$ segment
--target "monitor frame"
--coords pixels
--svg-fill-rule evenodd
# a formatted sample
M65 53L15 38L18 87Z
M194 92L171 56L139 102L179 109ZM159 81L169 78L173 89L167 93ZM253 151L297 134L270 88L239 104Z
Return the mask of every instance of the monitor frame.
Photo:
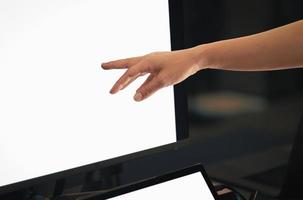
M148 188L148 187L163 183L169 181L187 176L195 173L200 172L202 177L201 178L203 177L214 199L218 199L218 197L215 189L213 184L212 183L205 170L201 163L199 163L185 168L179 169L172 171L147 179L143 180L119 187L115 188L104 193L92 195L92 196L85 197L86 200L99 200L112 198L142 189Z
M187 93L186 91L187 85L186 81L184 81L174 86L175 106L176 127L177 141L189 138L189 131L188 108ZM171 50L179 50L185 48L184 33L184 22L183 1L181 0L169 0L169 10L170 26L171 46Z
M0 195L4 195L13 192L17 191L21 191L29 187L37 185L44 183L48 181L57 181L63 179L65 177L80 173L86 171L94 169L99 166L108 165L108 163L117 162L117 160L123 160L138 156L145 156L151 153L158 152L160 148L164 148L168 145L164 145L162 146L153 148L124 155L90 164L85 165L70 169L50 174L43 176L30 179L7 185L1 186L0 189ZM186 91L186 81L185 81L174 86L175 121L176 129L176 135L177 141L183 140L188 138L189 136L188 111L188 107ZM178 0L168 0L169 6L169 16L170 34L171 50L179 50L184 48L183 6L182 1Z

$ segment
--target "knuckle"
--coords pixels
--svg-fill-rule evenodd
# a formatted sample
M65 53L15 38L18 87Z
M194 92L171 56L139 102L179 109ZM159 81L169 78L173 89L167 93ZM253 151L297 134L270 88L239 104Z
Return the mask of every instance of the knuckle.
M149 89L147 88L143 88L138 92L140 92L143 98L147 96L148 96L149 92Z
M156 79L157 86L160 87L164 87L166 85L166 81L165 78L164 78L160 76L159 75Z
M128 68L128 64L127 60L121 60L119 64L120 67L123 68Z
M148 94L151 94L153 90L153 87L150 85L146 86L142 88L141 88L140 92L143 97L146 97L150 95Z
M128 76L130 78L135 76L136 75L136 71L132 69L129 69L129 70L127 74L127 78Z
M148 71L152 71L153 67L155 64L155 57L158 53L159 52L155 52L145 55L143 60L142 61L142 65L146 66L145 67Z
M145 66L146 69L149 70L151 69L151 67L153 64L152 58L148 57L145 58L145 59L141 61L141 65L144 66Z

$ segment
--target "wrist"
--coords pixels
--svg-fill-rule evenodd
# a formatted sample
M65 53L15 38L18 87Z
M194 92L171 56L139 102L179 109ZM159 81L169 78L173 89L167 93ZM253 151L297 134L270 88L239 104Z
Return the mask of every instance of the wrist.
M192 51L195 58L196 65L198 66L198 70L209 69L215 69L217 68L215 62L216 64L216 56L214 52L213 47L211 44L204 44L192 48Z

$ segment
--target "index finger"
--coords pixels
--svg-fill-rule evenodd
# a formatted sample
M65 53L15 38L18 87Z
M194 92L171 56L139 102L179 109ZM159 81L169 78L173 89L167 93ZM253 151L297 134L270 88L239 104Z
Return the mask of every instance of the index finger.
M137 57L123 59L112 61L100 64L102 68L107 70L110 69L123 69L128 68L133 65L134 65L140 61L142 57L143 56Z

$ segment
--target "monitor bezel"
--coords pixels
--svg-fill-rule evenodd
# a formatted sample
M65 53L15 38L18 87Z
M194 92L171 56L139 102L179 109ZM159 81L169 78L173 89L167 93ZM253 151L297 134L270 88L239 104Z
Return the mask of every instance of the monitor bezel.
M189 126L188 113L187 88L187 83L188 82L184 81L174 86L175 115L176 119L176 127L177 141L189 138ZM179 50L185 48L184 33L184 22L183 1L181 0L169 0L169 10L170 26L171 46L171 50Z
M201 163L197 163L199 164L192 165L185 168L179 169L162 174L158 176L143 180L126 185L118 187L103 193L85 197L86 200L99 200L111 198L115 197L132 192L142 189L169 181L187 176L195 173L200 172L202 177L203 177L214 199L218 199L218 197L216 191L207 174Z

